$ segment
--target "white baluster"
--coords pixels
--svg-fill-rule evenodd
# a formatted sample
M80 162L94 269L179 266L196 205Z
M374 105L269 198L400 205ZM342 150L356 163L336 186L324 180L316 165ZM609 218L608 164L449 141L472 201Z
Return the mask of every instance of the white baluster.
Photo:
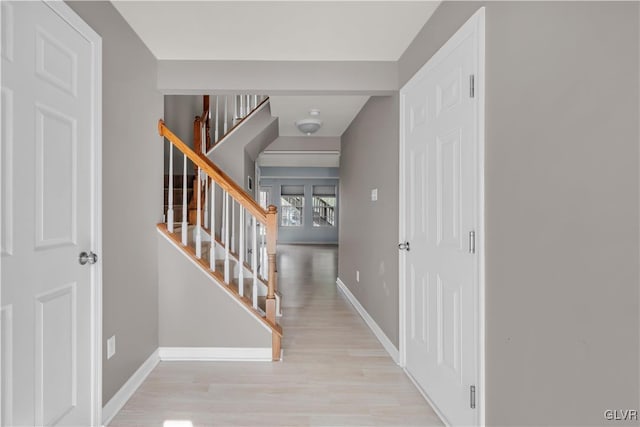
M229 96L225 95L224 102L224 120L223 135L227 133L228 127L228 97Z
M210 232L211 230L211 236L210 259L210 269L214 272L216 268L215 261L215 250L216 246L215 239L215 216L216 212L215 207L215 198L216 194L215 193L216 183L212 179L211 184L211 217L210 221L211 225Z
M258 255L257 238L257 219L252 216L252 254L251 258L253 275L253 286L252 293L253 306L256 310L258 306L257 284L258 282L257 259Z
M244 222L245 211L244 207L240 205L239 208L239 266L240 266L238 275L239 291L239 295L242 296L244 295L244 261L245 257L244 250L244 230L245 220Z
M265 280L268 280L268 259L266 243L266 224L263 224L261 231L261 237L262 243L261 247L262 255L262 275Z
M244 103L245 99L244 95L240 95L240 117L243 118L245 117L245 108Z
M230 261L229 254L229 217L228 213L229 203L229 194L225 191L224 193L225 203L223 215L224 215L224 224L225 232L224 236L225 248L224 273L224 279L227 284L230 283L229 265Z
M201 209L202 205L201 196L201 175L200 168L197 168L196 173L197 173L196 177L197 185L196 187L197 195L196 229L195 244L196 257L200 259L202 255L202 245L201 224L202 218L201 220L202 213Z
M174 200L174 193L173 170L173 144L169 143L169 168L168 199L167 222L168 232L173 233L174 231L174 211L173 206Z
M225 241L225 237L224 239L225 233L225 224L224 213L226 209L226 199L223 194L222 198L221 196L222 202L222 208L221 225L221 229L220 236L221 240L224 244Z
M188 241L188 217L187 194L187 157L184 153L183 172L183 195L182 218L182 244L187 247Z
M262 223L258 223L258 266L260 277L264 278L264 269L263 265L264 259L262 249L262 229L263 225Z
M253 98L253 109L257 108L258 104L258 95L254 95Z
M236 252L235 237L235 200L232 199L231 202L231 231L230 229L231 235L231 251L235 253Z
M215 128L214 139L214 143L218 141L219 137L219 104L218 99L219 101L219 96L216 96L215 109Z
M238 103L238 95L235 95L234 98L234 108L233 121L233 125L237 124L236 123L236 119L239 118Z
M201 125L201 129L200 133L201 137L201 153L205 153L206 155L207 149L207 145L206 147L207 142L206 137L206 118L202 121Z
M204 195L205 193L204 202L204 226L207 230L209 227L209 180L208 176L205 180L205 188Z

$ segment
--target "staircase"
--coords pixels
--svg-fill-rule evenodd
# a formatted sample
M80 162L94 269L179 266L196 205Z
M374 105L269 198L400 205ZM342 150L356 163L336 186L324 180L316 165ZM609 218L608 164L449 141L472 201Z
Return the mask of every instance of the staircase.
M245 306L247 312L270 329L272 338L272 361L280 360L282 329L276 319L281 313L280 296L277 291L276 254L277 226L277 212L274 206L264 209L247 193L206 156L210 132L208 125L209 110L208 101L205 97L203 114L196 118L194 125L194 150L181 140L160 120L158 124L159 133L181 154L175 155L182 164L182 173L174 175L174 150L169 150L169 172L165 179L165 222L158 225L158 230L174 243L186 257L190 258L206 271L211 280L211 285L223 288L229 296ZM256 96L253 110L246 110L247 116L259 106ZM195 175L186 175L191 165ZM218 137L218 143L224 138Z

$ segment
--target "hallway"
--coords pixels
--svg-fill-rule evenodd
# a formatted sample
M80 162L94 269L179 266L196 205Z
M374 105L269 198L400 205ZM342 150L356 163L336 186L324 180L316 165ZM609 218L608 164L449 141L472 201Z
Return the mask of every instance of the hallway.
M392 360L358 314L336 287L337 263L337 246L315 246L281 245L278 250L279 286L283 297L284 361L275 363L255 362L161 362L111 423L110 426L162 426L166 420L188 420L197 426L441 426L441 422L405 374Z

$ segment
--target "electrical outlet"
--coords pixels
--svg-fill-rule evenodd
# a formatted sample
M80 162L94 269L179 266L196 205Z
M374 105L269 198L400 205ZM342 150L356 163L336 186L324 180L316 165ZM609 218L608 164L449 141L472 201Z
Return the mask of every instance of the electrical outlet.
M358 269L356 272L356 280L359 284L360 278L360 273Z
M115 355L116 349L116 340L115 335L114 335L107 340L107 359L109 359Z
M371 190L371 201L377 201L378 199L378 189L376 188Z

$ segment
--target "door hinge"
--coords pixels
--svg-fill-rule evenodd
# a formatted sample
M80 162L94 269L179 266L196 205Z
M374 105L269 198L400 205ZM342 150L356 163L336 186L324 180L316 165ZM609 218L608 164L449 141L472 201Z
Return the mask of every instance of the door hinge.
M470 254L474 254L476 251L476 238L475 231L470 231L469 234L469 252Z
M475 77L472 73L469 77L470 83L470 98L474 98L475 96Z
M470 405L471 409L475 409L476 407L476 389L475 385L471 385L470 388Z

